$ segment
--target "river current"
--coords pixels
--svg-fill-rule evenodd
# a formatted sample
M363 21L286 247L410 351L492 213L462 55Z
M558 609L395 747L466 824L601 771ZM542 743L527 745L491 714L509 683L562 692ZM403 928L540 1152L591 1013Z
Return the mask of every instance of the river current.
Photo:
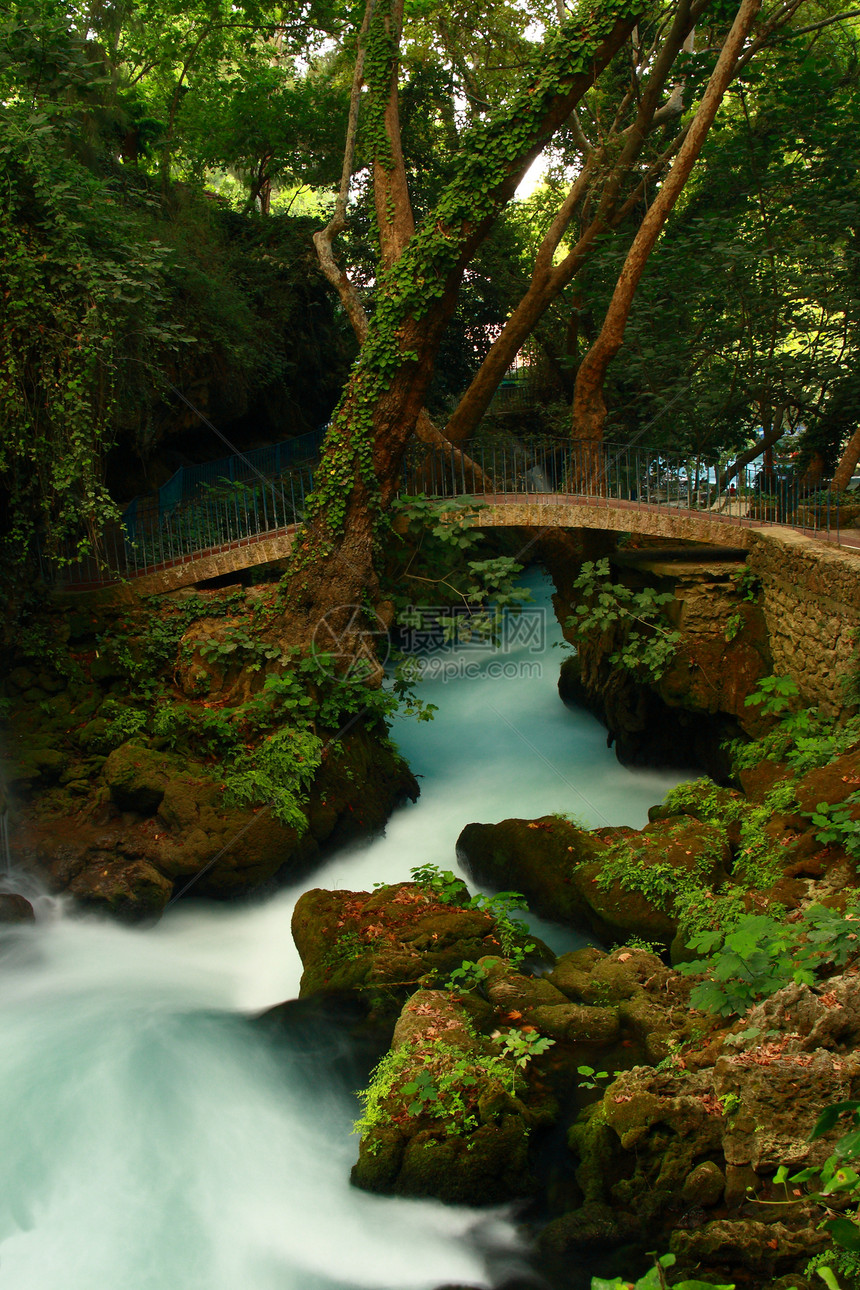
M327 1085L306 1053L285 1054L249 1017L297 994L301 967L290 936L291 910L302 888L291 888L256 903L217 905L189 900L177 904L154 930L136 930L73 914L58 899L37 897L37 927L6 930L0 944L0 1290L393 1290L429 1290L447 1283L492 1284L485 1252L508 1249L516 1261L516 1236L506 1215L370 1196L348 1185L358 1143L349 1134L357 1106L343 1088ZM433 723L399 719L392 733L421 781L422 797L394 814L384 836L365 846L338 852L302 886L368 889L373 883L408 879L410 868L427 862L456 870L455 840L466 823L571 811L590 828L609 823L639 826L679 776L620 767L593 717L564 708L555 690L561 656L546 579L533 574L534 621L512 630L501 653L469 645L432 654L420 696L440 708ZM558 949L568 944L541 928Z

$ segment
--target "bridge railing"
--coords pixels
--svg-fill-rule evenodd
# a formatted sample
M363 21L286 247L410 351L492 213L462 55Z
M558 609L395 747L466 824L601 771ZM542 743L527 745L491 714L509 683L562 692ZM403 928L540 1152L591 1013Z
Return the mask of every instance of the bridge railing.
M731 473L716 460L684 454L669 454L635 446L545 439L528 445L513 442L506 444L468 445L468 460L455 450L416 444L409 449L403 468L402 492L407 495L420 493L441 498L462 495L509 497L516 494L537 503L571 498L597 505L622 504L625 508L656 507L673 512L695 512L747 525L781 524L829 536L838 528L839 502L829 490L806 490L782 468L767 472L760 464Z
M596 506L660 509L673 513L691 512L742 525L782 524L829 537L839 528L839 506L829 490L805 491L784 472L748 467L730 478L718 462L701 457L662 453L635 446L544 439L526 444L513 442L468 446L468 457L455 449L415 444L407 452L402 469L401 494L444 498L467 495L498 501L519 497L527 502L557 504L573 500ZM201 488L196 496L166 512L138 510L132 531L123 523L107 527L93 556L59 571L59 580L72 586L96 585L153 572L283 531L302 520L306 498L313 488L314 467L304 465L271 479L225 480Z
M230 481L204 486L195 498L161 515L155 507L148 514L138 510L133 533L123 524L111 524L102 533L98 548L92 555L61 570L59 580L73 586L97 585L142 575L255 541L259 537L280 532L301 521L306 499L312 488L313 472L309 466L292 470L272 480Z

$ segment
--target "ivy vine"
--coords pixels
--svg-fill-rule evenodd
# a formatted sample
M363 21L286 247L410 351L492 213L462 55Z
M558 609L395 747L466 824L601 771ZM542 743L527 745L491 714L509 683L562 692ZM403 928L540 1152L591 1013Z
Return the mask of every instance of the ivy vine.
M507 200L503 186L518 160L541 141L549 108L579 75L589 74L600 45L619 20L635 18L641 7L633 0L605 0L596 11L563 24L534 55L534 77L500 109L475 125L464 143L464 161L435 208L418 227L400 259L380 274L369 330L345 394L334 415L304 525L295 546L294 572L331 551L334 539L344 532L349 499L354 487L363 485L377 537L382 537L384 522L379 486L374 471L374 410L404 365L418 362L418 354L407 347L408 328L427 316L442 299L478 228L496 217ZM390 32L390 4L378 7L370 24L366 54L370 86L371 135L379 156L383 155L384 114L396 50ZM307 539L311 522L319 523L327 536L312 544Z

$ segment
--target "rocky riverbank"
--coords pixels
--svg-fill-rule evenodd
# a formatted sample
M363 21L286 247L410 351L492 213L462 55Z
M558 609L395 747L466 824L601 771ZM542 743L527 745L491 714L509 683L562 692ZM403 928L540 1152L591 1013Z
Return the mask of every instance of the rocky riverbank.
M262 632L277 590L270 588L179 593L140 601L96 598L34 617L7 654L2 700L4 721L2 776L11 802L11 839L16 855L55 891L67 891L82 904L132 921L157 917L171 897L191 882L195 894L222 899L244 894L272 880L307 872L326 850L380 830L398 801L418 795L417 783L389 741L383 720L386 698L358 683L342 683L323 663L317 668L274 651Z
M860 747L852 746L823 764L800 771L788 761L763 760L740 771L741 787L731 789L700 780L673 791L645 828L585 830L561 816L466 826L457 845L463 865L485 886L526 892L531 907L602 942L560 957L511 939L504 902L472 901L450 875L419 874L419 882L365 892L308 892L295 909L294 933L305 967L303 996L352 995L386 1027L391 1044L367 1086L354 1183L369 1190L480 1204L516 1199L530 1204L540 1270L554 1286L589 1285L583 1267L606 1275L633 1268L645 1249L672 1251L678 1259L672 1275L746 1287L813 1286L811 1265L834 1254L814 1180L791 1190L782 1179L802 1169L821 1169L840 1130L811 1143L808 1136L823 1108L859 1096L858 872L851 845L860 772ZM735 927L752 936L747 967L730 966L728 937ZM822 801L845 820L842 835L822 840Z

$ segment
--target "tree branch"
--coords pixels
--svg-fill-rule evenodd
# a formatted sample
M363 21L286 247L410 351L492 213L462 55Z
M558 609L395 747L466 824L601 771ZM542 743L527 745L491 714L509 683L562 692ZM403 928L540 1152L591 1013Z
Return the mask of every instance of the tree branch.
M313 239L322 271L338 293L360 345L367 338L368 318L354 285L336 261L333 252L333 243L347 225L346 210L353 171L361 92L364 79L364 43L375 5L375 0L367 0L362 26L358 37L356 59L350 98L347 132L340 184L333 215L326 227L314 234Z
M693 120L673 165L660 190L644 218L623 265L600 333L579 368L574 394L573 431L574 438L600 440L605 416L602 387L608 365L620 348L635 293L649 256L701 151L726 90L735 73L748 35L760 7L761 0L741 0L740 6Z
M374 84L372 76L369 86L371 95L385 96L384 126L387 154L379 145L381 141L374 140L373 173L375 207L380 237L381 265L386 269L399 259L414 232L415 226L403 157L399 116L399 94L398 90L399 50L402 30L403 0L389 0L389 12L383 17L376 15L384 24L386 36L393 50L388 85Z

